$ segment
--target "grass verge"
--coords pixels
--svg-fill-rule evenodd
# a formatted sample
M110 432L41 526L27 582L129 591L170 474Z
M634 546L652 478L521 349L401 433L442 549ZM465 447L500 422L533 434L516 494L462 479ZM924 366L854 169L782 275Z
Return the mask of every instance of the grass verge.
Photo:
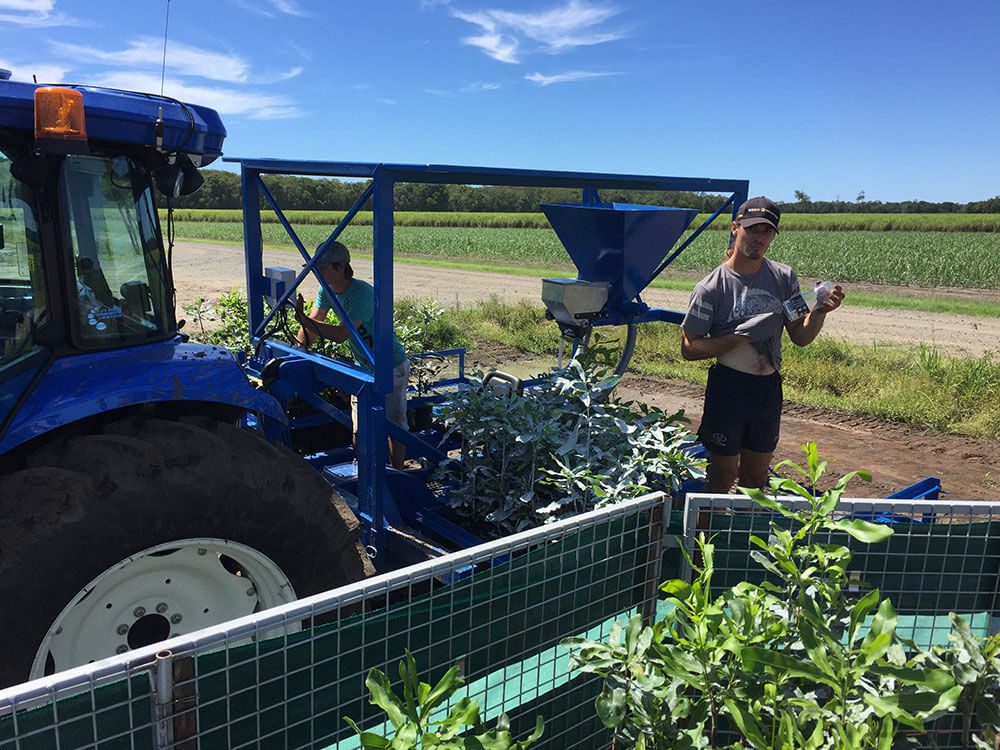
M783 370L785 398L801 403L899 422L918 428L988 439L1000 439L1000 363L988 356L971 359L950 358L930 347L889 348L852 345L822 337L807 348L799 348L785 341ZM477 342L498 342L531 354L551 357L554 364L558 348L558 332L538 306L527 303L508 304L496 299L445 313L452 322ZM662 378L675 378L703 385L709 362L687 362L680 358L679 327L666 323L641 325L630 372ZM600 329L605 340L614 333Z

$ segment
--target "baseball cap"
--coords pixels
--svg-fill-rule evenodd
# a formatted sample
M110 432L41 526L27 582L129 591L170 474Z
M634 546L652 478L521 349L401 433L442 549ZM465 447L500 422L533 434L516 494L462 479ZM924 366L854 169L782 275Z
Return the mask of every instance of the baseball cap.
M320 247L317 251L318 259L315 265L316 268L328 267L340 263L347 265L350 264L350 254L348 248L338 241L335 241Z
M742 226L750 226L761 223L767 223L777 232L780 219L780 209L775 203L766 197L761 196L748 199L738 209L736 219Z

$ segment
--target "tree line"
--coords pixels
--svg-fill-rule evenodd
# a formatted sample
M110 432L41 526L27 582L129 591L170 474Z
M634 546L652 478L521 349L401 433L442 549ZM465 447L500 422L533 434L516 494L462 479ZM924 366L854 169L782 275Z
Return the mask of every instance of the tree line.
M406 183L395 186L395 209L403 211L507 212L537 212L540 202L570 202L580 200L580 191L571 189L495 186L479 186ZM368 181L345 181L332 178L312 178L282 175L266 175L263 180L282 210L349 210L368 185ZM801 191L795 191L797 201L778 204L790 213L1000 213L1000 196L971 203L912 201L889 202L866 200L862 192L855 201L814 201ZM175 202L177 208L241 209L240 176L227 170L202 170L204 184L198 192ZM601 199L607 201L694 208L702 212L714 212L723 200L722 196L704 193L659 191L601 190ZM160 196L160 207L166 207L166 200Z

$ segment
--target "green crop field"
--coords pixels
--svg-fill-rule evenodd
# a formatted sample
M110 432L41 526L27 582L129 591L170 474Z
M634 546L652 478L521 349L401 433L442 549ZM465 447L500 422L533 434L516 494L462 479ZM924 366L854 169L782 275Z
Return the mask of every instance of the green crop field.
M947 232L1000 232L1000 214L786 214L782 219L782 229L788 231L806 230L815 231L922 231ZM503 228L549 228L548 221L542 213L499 213L398 211L393 214L397 226ZM240 210L182 209L174 211L177 222L242 222L242 215ZM286 218L294 225L313 225L336 226L345 212L333 211L287 211ZM362 211L354 218L353 225L372 225L372 211ZM265 210L262 215L263 223L278 223L275 214ZM721 219L711 225L710 230L721 231L728 228L728 223ZM695 218L695 227L709 217L706 213ZM166 215L161 210L161 219Z
M783 231L776 240L770 257L791 265L803 278L822 277L844 282L1000 289L1000 233L907 231L802 231ZM522 264L571 267L565 250L551 229L467 228L397 226L394 233L396 255L450 259L477 263ZM715 232L702 234L675 262L673 268L689 271L706 271L719 263L724 254L725 236ZM226 221L197 222L177 221L177 238L242 244L242 224ZM350 225L340 238L351 248L372 248L372 227ZM295 228L306 247L315 248L328 234L330 227L303 223ZM265 224L262 230L266 247L292 247L281 224Z

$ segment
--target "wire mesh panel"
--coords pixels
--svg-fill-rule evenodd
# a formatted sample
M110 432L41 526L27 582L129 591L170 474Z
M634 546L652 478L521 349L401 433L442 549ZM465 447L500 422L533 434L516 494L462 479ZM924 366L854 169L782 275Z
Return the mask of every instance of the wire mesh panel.
M827 532L819 542L845 545L853 551L849 570L852 586L860 596L875 588L892 601L900 617L898 632L923 647L948 643L949 611L960 614L972 623L975 633L997 632L1000 622L1000 502L955 503L944 500L876 500L844 498L838 506L838 515L889 524L894 533L884 542L868 545L842 533ZM694 551L696 535L703 530L716 544L714 583L722 590L742 580L761 582L767 573L751 559L750 535L767 538L771 523L787 529L792 525L788 519L759 507L746 497L690 494L685 507L684 538L689 554ZM780 498L793 507L806 507L802 498Z
M949 613L959 614L970 626L973 634L982 637L1000 632L1000 502L955 503L944 500L840 500L836 517L888 524L894 533L885 540L869 545L841 532L819 531L812 542L843 545L852 551L848 567L849 591L860 598L875 589L892 602L897 614L896 633L922 650L948 644L952 626ZM718 495L689 495L684 510L683 543L691 559L698 563L695 538L702 531L714 544L713 592L719 594L743 580L758 584L772 577L752 557L751 535L766 541L772 529L797 529L793 521L778 513L762 508L745 497ZM963 748L961 720L954 714L933 721L924 733L913 733L918 747ZM800 511L808 506L800 497L778 498L784 504ZM690 578L693 570L685 562L681 577Z
M599 748L607 739L592 707L600 685L592 678L568 674L568 653L558 642L569 636L607 637L612 621L636 611L652 611L661 574L663 495L652 496L573 518L160 644L160 654L148 649L0 692L0 750L47 748L291 748L358 747L355 735L343 719L349 716L365 729L379 728L387 717L369 702L364 680L369 670L377 667L393 679L406 649L413 653L422 681L433 683L452 665L459 664L467 684L453 699L468 695L477 701L488 726L502 711L509 715L514 736L530 734L538 714L546 720L541 748Z

